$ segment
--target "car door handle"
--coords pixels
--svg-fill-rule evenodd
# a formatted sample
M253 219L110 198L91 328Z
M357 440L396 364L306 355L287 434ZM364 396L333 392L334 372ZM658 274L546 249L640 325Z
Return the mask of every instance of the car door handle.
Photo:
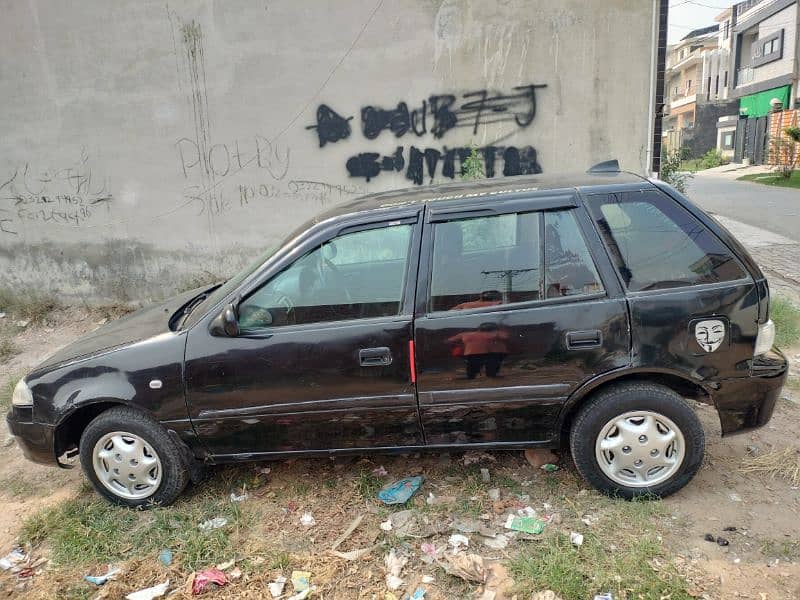
M567 348L571 350L576 349L596 348L602 346L602 332L599 330L588 330L586 331L571 331L566 334L566 338Z
M386 347L380 347L376 348L359 349L359 358L360 366L364 367L385 366L392 364L392 357L390 349Z

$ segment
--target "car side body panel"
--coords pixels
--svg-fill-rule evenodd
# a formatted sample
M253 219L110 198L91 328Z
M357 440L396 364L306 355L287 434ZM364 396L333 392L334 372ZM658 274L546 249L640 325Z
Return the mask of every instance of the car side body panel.
M760 426L769 420L786 376L786 359L777 350L753 359L753 348L759 325L769 319L768 286L762 272L737 240L710 216L667 185L622 173L553 178L548 184L536 177L454 184L378 194L357 203L341 205L316 218L225 297L193 318L187 331L168 331L168 316L193 297L191 293L137 313L43 363L26 378L34 397L34 408L13 407L6 419L30 459L55 463L59 430L93 406L122 403L150 414L175 433L194 455L221 462L272 457L422 449L553 447L560 445L562 427L593 391L625 377L673 377L717 406L724 435ZM508 212L529 204L534 195L547 196L533 210L574 209L606 291L602 297L561 299L441 317L426 313L429 248L425 235L427 211L491 212L493 207ZM301 344L278 331L265 338L222 339L209 336L208 326L224 305L245 295L301 255L307 247L348 228L381 221L418 218L402 310L394 319L308 327ZM627 293L584 203L586 194L604 194L657 189L679 203L729 248L751 276L740 281ZM503 382L466 382L458 379L464 366L450 354L444 340L488 322L508 330L510 350ZM713 352L703 351L690 327L699 319L722 319L727 326L724 340ZM375 371L359 369L353 347L389 347L393 362ZM606 347L566 351L565 332L583 329L600 331ZM259 384L258 401L245 406L256 388L246 383L273 367L282 360L280 382ZM257 446L265 429L251 430L252 421L266 416L272 421L266 432L281 443ZM245 380L240 392L226 387L224 380L231 372ZM408 342L416 343L417 382L413 381ZM304 374L291 382L291 356L304 368ZM337 391L328 391L330 377L341 377ZM314 350L317 342L328 348L324 354ZM291 385L292 392L269 395ZM187 339L195 339L186 356ZM264 354L250 352L260 344ZM378 419L367 424L364 414Z

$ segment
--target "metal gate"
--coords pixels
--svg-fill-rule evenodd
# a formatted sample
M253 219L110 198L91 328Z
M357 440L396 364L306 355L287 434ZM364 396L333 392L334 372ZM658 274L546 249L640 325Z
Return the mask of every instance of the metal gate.
M764 117L740 119L737 124L734 149L734 162L742 162L744 158L749 159L750 164L760 165L764 163L768 156L769 128L769 116L762 116Z

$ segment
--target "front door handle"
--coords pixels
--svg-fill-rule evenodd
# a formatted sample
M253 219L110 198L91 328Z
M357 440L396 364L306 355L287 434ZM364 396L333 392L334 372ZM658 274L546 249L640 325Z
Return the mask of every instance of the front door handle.
M359 358L360 366L364 367L387 366L392 363L392 355L390 349L387 347L380 347L376 348L359 349Z
M602 332L599 330L588 330L586 331L569 331L566 335L566 340L567 348L571 350L594 348L602 347Z

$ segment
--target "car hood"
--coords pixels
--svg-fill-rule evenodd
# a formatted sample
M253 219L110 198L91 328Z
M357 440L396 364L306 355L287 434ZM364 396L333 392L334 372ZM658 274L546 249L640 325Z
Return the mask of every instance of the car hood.
M207 288L203 287L182 293L161 303L151 305L104 325L54 353L37 366L36 371L97 354L112 349L138 342L168 331L170 317L179 309Z

